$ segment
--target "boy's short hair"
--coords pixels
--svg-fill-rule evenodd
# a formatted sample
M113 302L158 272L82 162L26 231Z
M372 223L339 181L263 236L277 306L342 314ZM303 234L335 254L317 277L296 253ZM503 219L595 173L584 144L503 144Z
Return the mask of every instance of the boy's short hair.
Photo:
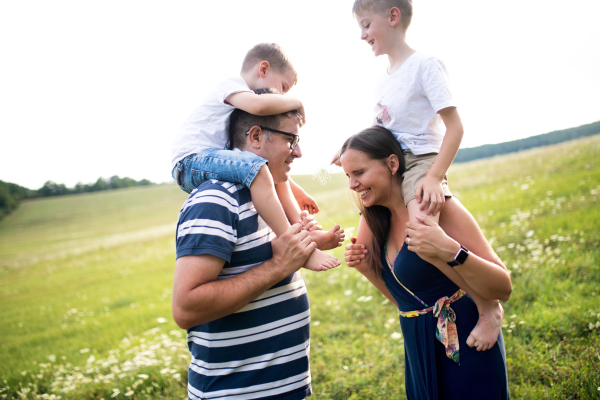
M261 116L254 115L240 109L235 109L230 116L229 127L229 139L231 149L235 148L242 149L246 141L246 133L254 126L262 126L274 129L279 129L283 122L283 118L295 118L301 128L303 124L303 120L301 115L295 110L275 115ZM257 95L264 94L282 94L274 88L262 88L254 91ZM273 133L269 131L265 130L268 141L272 137Z
M293 72L294 76L294 85L297 84L298 76L297 78L297 73L291 62L282 47L275 43L260 43L249 50L244 59L242 66L242 72L246 72L255 65L263 61L268 61L270 65L276 72L281 73Z
M358 15L363 12L368 11L374 12L380 14L387 14L391 8L395 7L399 9L401 13L401 20L404 31L408 28L411 22L413 13L412 0L355 0L352 11L354 15Z

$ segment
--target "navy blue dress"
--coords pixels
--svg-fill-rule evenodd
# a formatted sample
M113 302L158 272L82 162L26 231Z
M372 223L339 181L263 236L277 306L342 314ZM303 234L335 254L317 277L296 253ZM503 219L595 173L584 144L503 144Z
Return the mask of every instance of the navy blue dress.
M416 317L400 317L400 324L404 338L405 358L405 381L408 400L467 400L474 399L505 400L509 398L505 351L502 332L493 348L484 352L478 352L466 344L466 340L478 321L478 313L476 305L470 297L466 295L450 305L456 314L456 323L459 341L460 365L447 357L444 346L435 336L437 321L432 312ZM433 306L440 297L452 295L460 289L436 267L422 259L404 244L398 254L393 265L395 275L401 283L429 306ZM397 302L400 311L414 311L426 308L396 281L389 268L383 250L382 259L384 267L382 276L388 289Z

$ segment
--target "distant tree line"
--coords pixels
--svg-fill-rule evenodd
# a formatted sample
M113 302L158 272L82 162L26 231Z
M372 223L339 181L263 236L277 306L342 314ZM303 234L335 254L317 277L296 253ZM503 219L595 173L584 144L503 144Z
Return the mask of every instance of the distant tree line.
M459 149L454 162L465 162L488 157L515 152L531 148L554 144L582 137L594 135L600 133L600 121L593 123L563 130L556 131L513 141L495 144L484 145L476 147L470 148Z
M73 188L69 188L62 184L58 184L52 181L48 181L40 188L36 190L32 190L13 183L0 181L0 219L19 206L20 201L24 199L54 196L70 194L93 192L107 190L137 186L143 186L154 185L151 181L144 179L137 181L128 177L121 178L116 175L108 179L100 178L93 184L88 184L78 183Z

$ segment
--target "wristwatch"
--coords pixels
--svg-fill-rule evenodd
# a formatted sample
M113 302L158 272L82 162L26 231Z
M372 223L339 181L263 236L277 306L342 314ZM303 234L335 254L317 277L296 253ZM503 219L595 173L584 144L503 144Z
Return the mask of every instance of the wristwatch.
M463 264L466 260L469 254L469 253L468 249L461 245L461 247L454 257L453 261L447 263L449 266L454 267Z

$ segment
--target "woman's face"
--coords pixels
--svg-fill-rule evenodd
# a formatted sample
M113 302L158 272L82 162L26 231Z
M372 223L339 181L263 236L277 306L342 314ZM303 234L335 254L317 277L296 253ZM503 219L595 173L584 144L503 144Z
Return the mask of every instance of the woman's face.
M375 205L385 205L391 193L390 186L392 183L391 176L391 172L388 166L380 160L374 160L369 158L364 152L353 149L347 149L342 155L340 159L342 166L349 181L349 188L357 192L366 208Z

